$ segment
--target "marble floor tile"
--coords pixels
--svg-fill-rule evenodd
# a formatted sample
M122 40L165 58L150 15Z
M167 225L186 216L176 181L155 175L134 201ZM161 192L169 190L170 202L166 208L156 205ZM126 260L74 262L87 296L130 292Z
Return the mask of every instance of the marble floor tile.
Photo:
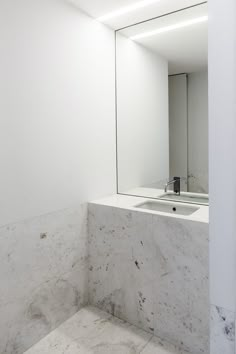
M141 354L190 354L190 353L179 349L176 347L168 343L163 341L160 339L156 337L152 337L152 338L142 351Z
M75 315L64 323L41 341L26 352L25 354L102 354L172 354L185 354L185 352L181 352L172 346L164 344L163 342L144 331L95 308L88 307L81 310Z
M33 347L26 352L28 354L78 354L76 353L87 354L95 353L98 354L131 354L140 353L150 339L151 335L131 325L97 309L90 307L83 309L59 327Z

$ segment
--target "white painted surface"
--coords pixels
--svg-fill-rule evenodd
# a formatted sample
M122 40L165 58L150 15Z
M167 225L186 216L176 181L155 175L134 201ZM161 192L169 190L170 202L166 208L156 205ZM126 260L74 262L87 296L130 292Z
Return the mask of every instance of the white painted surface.
M122 28L129 25L165 14L174 11L197 4L201 3L203 0L160 0L160 1L139 10L112 19L106 22L109 26L115 29ZM69 2L74 4L92 16L92 17L97 18L106 14L134 4L142 0L80 0L66 0Z
M210 123L209 127L210 145L209 159L210 169L210 257L211 303L228 310L235 311L236 297L236 288L235 284L236 274L236 188L235 180L236 176L236 118L236 100L235 96L236 88L236 14L236 4L235 0L226 0L223 5L221 0L210 1L209 54L209 110L210 114L209 119ZM230 192L227 192L226 184L230 184Z
M115 165L114 50L114 33L96 21L92 20L64 1L48 0L21 0L23 1L12 0L0 2L0 100L0 163L1 167L0 180L0 225L75 205L94 198L115 192Z
M208 135L208 71L203 72L188 74L188 159L189 181L189 191L198 193L208 193L208 144L209 140Z
M168 60L169 66L169 74L189 73L193 72L206 70L208 62L208 21L181 28L161 33L151 36L134 40L151 50L164 57ZM142 23L138 25L129 27L123 30L122 33L129 38L135 36L148 33L172 26L208 16L208 4L204 4L192 8L181 11L146 22Z
M169 116L170 122L170 176L181 176L185 177L189 176L188 181L188 191L195 193L208 193L208 104L208 71L188 74L188 79L185 74L176 76L169 77L169 102L170 112Z
M119 179L119 192L125 192L130 189L144 185L147 185L168 178L169 174L169 133L168 110L168 65L166 60L136 43L118 34L117 39L117 86L118 120L118 157Z
M187 95L187 74L172 76L169 77L169 135L170 151L169 155L170 171L170 177L178 176L187 178L188 172L188 165L187 161L188 157L188 135L187 126L188 128L187 103L188 98ZM186 190L186 184L181 181L181 190Z

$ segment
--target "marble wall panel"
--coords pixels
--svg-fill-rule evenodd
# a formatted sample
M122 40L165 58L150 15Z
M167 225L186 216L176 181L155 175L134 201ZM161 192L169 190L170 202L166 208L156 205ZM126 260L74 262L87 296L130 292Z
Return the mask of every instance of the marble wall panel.
M235 354L235 316L234 312L212 305L211 308L211 354Z
M89 209L89 300L91 304L154 334L194 354L209 353L209 320L210 316L208 275L209 271L208 262L208 224L179 219L100 205L90 203Z
M0 257L1 261L0 274L1 283L0 292L0 354L20 354L30 347L88 303L88 265L87 232L87 205L82 205L77 208L60 211L0 228Z

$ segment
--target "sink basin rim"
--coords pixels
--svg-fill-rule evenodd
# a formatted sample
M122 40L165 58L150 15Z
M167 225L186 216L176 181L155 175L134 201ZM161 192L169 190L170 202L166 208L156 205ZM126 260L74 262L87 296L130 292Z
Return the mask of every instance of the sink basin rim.
M146 210L174 215L180 215L189 216L193 214L198 211L200 207L198 206L190 205L186 203L181 204L181 203L168 202L166 201L147 200L142 202L135 205L134 208Z

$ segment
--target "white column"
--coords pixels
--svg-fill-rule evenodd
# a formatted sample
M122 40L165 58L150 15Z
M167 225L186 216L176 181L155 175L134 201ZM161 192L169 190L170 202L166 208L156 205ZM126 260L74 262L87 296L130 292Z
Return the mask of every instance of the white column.
M234 324L236 297L236 0L210 0L209 5L209 176L210 198L210 300L212 305L211 310L211 354L233 354L235 345L234 340L235 335Z

